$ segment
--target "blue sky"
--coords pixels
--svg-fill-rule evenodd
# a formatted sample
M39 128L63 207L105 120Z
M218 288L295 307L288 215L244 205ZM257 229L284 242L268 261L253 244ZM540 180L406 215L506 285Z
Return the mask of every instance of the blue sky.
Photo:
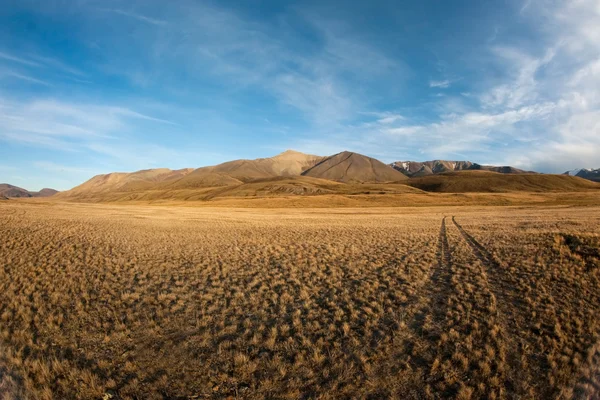
M0 180L34 190L46 187L69 189L96 174L160 167L179 168L210 165L233 159L267 157L289 148L323 156L350 149L385 161L447 159L511 165L550 173L583 167L600 167L600 4L597 0L407 1L216 1L4 0L0 12Z

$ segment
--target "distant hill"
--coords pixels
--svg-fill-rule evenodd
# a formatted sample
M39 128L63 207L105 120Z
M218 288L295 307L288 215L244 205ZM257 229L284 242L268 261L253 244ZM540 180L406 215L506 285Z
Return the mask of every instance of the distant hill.
M113 173L96 176L72 189L55 195L57 199L98 202L195 200L204 201L228 198L249 198L330 195L352 196L356 195L421 194L425 191L454 193L477 192L563 192L586 191L600 188L599 184L568 175L549 175L530 173L511 167L485 166L467 161L457 161L399 162L389 165L367 156L347 151L325 157L288 150L273 157L250 160L235 160L213 166L172 170L166 168L145 170L129 173Z
M122 173L118 172L106 174L98 175L68 191L62 192L56 196L59 198L79 198L83 199L97 196L104 193L133 191L146 188L164 181L175 180L183 177L192 172L193 169L172 170L165 168L136 171L132 173Z
M420 177L456 171L475 170L482 170L507 174L513 174L532 173L508 166L491 166L483 165L469 161L458 161L435 160L431 161L420 162L412 161L397 161L391 164L392 167L405 175L409 177Z
M15 186L8 184L0 184L0 195L10 198L33 197L30 192L25 189Z
M213 166L173 171L168 169L145 170L132 173L115 173L99 175L68 191L58 194L58 198L71 200L106 201L176 199L189 200L208 200L219 197L253 197L332 194L397 193L416 193L421 191L404 185L392 185L388 187L376 186L384 182L402 182L408 180L405 176L387 165L375 159L355 153L345 152L329 157L316 156L289 150L270 158L263 158L252 160L236 160Z
M298 176L324 159L322 156L311 155L291 150L288 150L270 158L261 158L253 160L236 160L220 164L215 166L202 168L214 173L221 173L244 182L248 182L252 180L279 176Z
M564 172L565 175L575 176L596 182L600 182L600 168L598 169L587 169L583 168L585 169L578 169Z
M398 182L408 180L405 176L389 166L377 160L357 153L347 152L342 152L326 158L302 174L306 176L343 182Z
M43 197L49 197L59 192L53 189L45 188L37 192L32 192L22 188L13 185L7 184L0 184L0 196L7 198L20 198Z
M59 193L59 191L49 188L44 188L37 192L30 192L35 195L33 196L35 197L49 197Z
M600 185L580 178L564 175L528 174L505 174L496 172L476 170L450 172L410 179L406 184L430 192L460 193L473 192L487 192L491 193L524 191L531 192L569 192L585 190L600 190Z

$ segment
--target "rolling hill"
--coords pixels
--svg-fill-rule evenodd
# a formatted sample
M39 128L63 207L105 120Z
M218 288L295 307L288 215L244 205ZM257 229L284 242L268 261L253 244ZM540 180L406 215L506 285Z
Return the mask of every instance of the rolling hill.
M281 198L297 196L373 195L400 194L422 195L426 192L461 193L556 192L572 192L599 189L600 185L580 178L566 175L549 175L530 173L509 167L492 167L466 161L455 162L438 160L421 163L407 162L390 166L370 157L347 151L326 157L311 155L289 150L270 158L261 158L253 160L235 160L213 166L172 170L166 168L145 170L129 173L114 173L99 175L68 191L57 194L55 198L73 201L106 202L137 201L167 201L176 200L208 201L220 199L247 198ZM409 179L404 173L414 176Z
M203 168L211 172L223 174L239 180L243 182L248 182L257 179L267 178L281 176L298 176L324 159L324 157L306 154L290 150L288 150L270 158L261 158L253 160L236 160L220 164L215 166Z
M483 165L469 161L458 161L435 160L431 161L420 162L410 161L397 161L391 164L392 167L409 177L420 177L456 171L479 170L509 174L513 174L532 173L508 166L493 166Z
M0 196L7 198L20 198L43 197L49 197L54 195L59 192L53 189L45 188L37 192L33 192L13 185L7 184L0 184Z
M403 183L409 179L382 162L356 153L345 152L329 157L322 157L288 150L273 157L253 160L236 160L213 166L181 170L159 169L145 170L132 173L114 173L96 176L84 183L70 190L59 194L58 198L69 200L98 201L155 200L165 199L180 200L208 200L227 197L268 197L333 194L398 193L417 193L422 191L405 185L383 184L385 182L396 182Z
M385 164L377 160L357 153L349 152L342 152L326 158L311 168L302 173L303 175L318 178L348 183L379 182L399 182L406 181L407 177Z
M104 193L133 191L146 188L164 181L180 179L193 171L193 169L170 170L165 168L153 169L143 170L131 173L113 173L98 175L68 191L62 192L56 196L60 198L88 198L97 196Z
M410 179L406 184L430 192L461 193L472 192L491 193L514 192L520 191L527 192L570 192L586 190L600 190L600 184L588 181L581 178L563 175L529 174L505 174L496 172L476 170L470 170L445 173Z

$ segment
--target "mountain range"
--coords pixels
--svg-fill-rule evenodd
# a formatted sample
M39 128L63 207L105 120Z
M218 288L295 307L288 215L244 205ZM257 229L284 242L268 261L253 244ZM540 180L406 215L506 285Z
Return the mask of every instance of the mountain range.
M70 190L59 193L52 189L44 189L35 193L9 184L0 184L0 199L19 197L53 197L59 199L78 201L90 201L209 200L225 198L283 197L301 195L341 194L345 195L425 193L429 192L458 193L487 192L570 192L600 189L600 170L581 169L566 172L561 175L540 174L507 166L488 166L466 161L435 160L422 162L408 161L398 161L388 164L367 156L347 151L328 156L319 156L288 150L273 157L248 160L235 160L212 166L174 170L163 168L143 170L130 173L115 172L96 176Z
M596 169L589 169L583 168L585 169L578 169L565 172L564 174L567 175L580 177L585 179L597 182L600 182L600 168Z
M533 173L535 172L522 170L508 166L490 166L482 165L468 161L456 161L435 160L431 161L420 162L412 161L395 161L389 165L409 177L419 177L432 175L456 171L480 170L507 174L516 174Z
M535 192L554 191L561 192L600 189L600 185L580 178L566 175L547 175L524 171L511 167L484 166L467 161L396 162L389 165L368 156L346 151L329 156L318 156L288 150L273 157L250 160L235 160L213 166L175 170L160 168L127 173L113 173L96 176L74 188L56 195L58 199L81 201L209 200L236 197L244 198L334 194L354 195L361 194L393 194L439 192L500 192L523 191Z
M53 189L45 188L37 192L33 192L13 185L7 184L0 184L0 198L8 199L9 198L20 198L43 197L49 197L59 192Z

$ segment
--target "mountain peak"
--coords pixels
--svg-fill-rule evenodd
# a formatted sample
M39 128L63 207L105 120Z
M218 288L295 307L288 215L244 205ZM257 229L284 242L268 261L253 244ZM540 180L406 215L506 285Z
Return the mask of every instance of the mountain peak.
M373 158L349 151L344 151L328 157L303 173L303 175L318 178L344 182L396 182L408 179L403 175L389 166Z
M432 160L432 161L417 162L411 161L397 161L391 164L392 167L409 177L419 177L455 171L472 170L483 170L507 174L518 174L527 172L516 168L508 166L499 166L483 165L469 161Z
M309 157L313 156L305 153L303 153L292 149L288 149L274 156L273 158L278 157Z
M599 182L600 182L600 168L598 169L586 168L579 168L581 169L576 169L568 171L567 171L563 174L567 175L574 176L594 181Z

